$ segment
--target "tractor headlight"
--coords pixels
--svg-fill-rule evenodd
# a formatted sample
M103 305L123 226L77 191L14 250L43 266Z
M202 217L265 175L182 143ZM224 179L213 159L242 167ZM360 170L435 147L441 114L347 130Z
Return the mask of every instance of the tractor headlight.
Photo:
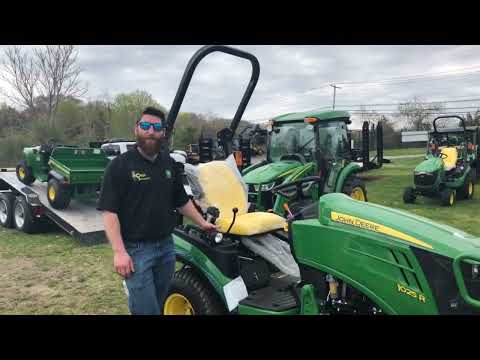
M223 238L223 234L222 233L218 233L216 234L214 239L215 243L220 244L218 243L222 242Z
M273 183L265 184L261 185L261 191L271 191L275 185L275 182L271 182Z
M479 274L480 276L480 272L479 265L478 264L474 264L473 266L472 264L472 279L478 279L480 277Z

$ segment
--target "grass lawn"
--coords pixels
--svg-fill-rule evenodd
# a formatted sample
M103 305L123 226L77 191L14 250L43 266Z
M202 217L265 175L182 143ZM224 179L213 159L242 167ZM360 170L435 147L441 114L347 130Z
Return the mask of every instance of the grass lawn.
M13 230L0 228L0 314L129 314L128 309L120 278L113 271L111 250L108 244L85 247L72 238L59 231L33 235L27 235ZM415 204L404 204L402 200L403 188L412 184L412 170L421 158L395 160L390 164L386 164L380 169L367 172L363 174L367 179L368 198L370 202L402 209L458 228L480 237L480 217L476 217L480 204L480 197L477 192L471 201L458 201L453 208L442 207L438 200L418 197Z
M426 148L402 148L398 149L384 149L384 156L394 156L413 155L421 155L426 153ZM370 151L370 157L372 157L376 155L376 150L374 151Z
M125 296L120 278L113 271L111 250L109 245L84 246L62 232L56 231L44 234L27 235L11 229L0 228L0 314L129 314Z

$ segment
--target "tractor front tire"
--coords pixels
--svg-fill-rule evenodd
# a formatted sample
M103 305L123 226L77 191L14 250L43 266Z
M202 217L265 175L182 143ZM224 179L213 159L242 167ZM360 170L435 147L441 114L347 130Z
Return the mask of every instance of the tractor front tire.
M456 200L456 191L452 189L448 188L446 188L440 193L441 201L441 202L443 206L453 206Z
M13 205L13 223L15 228L26 233L31 234L36 233L39 229L39 224L32 214L30 208L28 204L23 196L19 196L15 198Z
M356 175L353 174L348 176L343 185L342 192L343 193L357 200L366 202L368 201L366 187L363 180Z
M16 174L18 179L24 184L28 186L32 184L36 179L33 175L33 171L31 167L27 165L26 160L22 160L17 164L16 169Z
M13 223L12 219L13 217L13 205L15 197L12 193L8 192L2 192L0 195L0 225L6 228L13 228Z
M462 198L467 200L472 199L472 198L474 194L474 182L471 175L465 179L464 185L463 185L461 189L460 192Z
M174 274L169 291L164 302L163 315L220 315L226 313L226 309L221 300L208 281L203 279L193 268L183 268Z
M61 210L67 208L70 203L71 199L71 195L70 191L60 184L59 180L52 178L48 181L47 190L47 197L50 204L53 208Z
M403 199L404 203L414 203L416 199L416 197L414 189L412 187L408 187L404 189Z

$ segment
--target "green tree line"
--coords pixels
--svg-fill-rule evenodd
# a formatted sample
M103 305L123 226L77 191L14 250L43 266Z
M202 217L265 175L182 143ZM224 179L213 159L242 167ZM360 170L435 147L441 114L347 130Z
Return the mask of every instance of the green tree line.
M145 106L154 106L167 113L167 109L156 101L148 92L140 90L129 93L119 94L111 100L104 100L82 101L72 97L65 98L60 101L53 119L49 114L44 99L40 98L34 100L36 105L33 109L18 110L4 103L0 105L0 167L14 167L21 158L23 148L49 142L53 142L58 144L88 146L89 141L101 141L107 139L120 138L134 140L133 130L136 122ZM195 113L181 112L177 118L173 135L172 149L185 150L188 144L197 142L202 133L207 137L215 137L218 130L230 124L230 120L215 116ZM240 129L250 123L241 121Z

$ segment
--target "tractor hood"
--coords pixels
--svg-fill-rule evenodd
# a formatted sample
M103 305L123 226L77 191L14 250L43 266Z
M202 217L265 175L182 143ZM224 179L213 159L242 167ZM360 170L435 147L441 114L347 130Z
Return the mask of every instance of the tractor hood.
M419 164L415 169L415 173L419 173L421 172L428 173L432 173L436 171L437 171L443 167L443 162L440 158L434 157L430 157Z
M480 257L480 238L473 236L462 231L413 214L371 203L357 201L344 194L334 193L322 196L319 202L320 210L320 220L323 225L340 227L357 232L373 232L385 237L390 241L396 241L442 255L447 257L454 258L465 252L477 253Z
M287 160L289 161L282 161L270 163L255 169L247 173L244 177L244 181L248 184L263 184L270 183L274 182L277 178L280 178L290 174L298 167L302 166L302 162Z

